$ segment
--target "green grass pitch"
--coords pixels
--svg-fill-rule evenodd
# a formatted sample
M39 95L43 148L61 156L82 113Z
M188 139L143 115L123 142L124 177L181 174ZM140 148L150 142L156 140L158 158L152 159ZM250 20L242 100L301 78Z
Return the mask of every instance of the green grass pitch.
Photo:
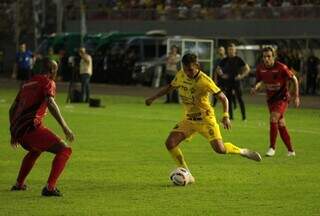
M21 148L14 150L9 146L8 117L8 108L16 91L0 89L0 215L68 215L109 215L113 216L124 215L172 215L257 216L267 215L286 216L299 215L303 216L320 215L320 111L315 109L289 109L286 116L288 125L297 154L296 158L288 158L282 141L278 137L276 157L272 158L264 158L260 164L235 155L219 155L213 152L206 140L199 135L195 136L192 141L183 143L182 150L192 172L196 179L196 184L185 187L176 187L169 182L168 175L175 165L164 146L164 142L169 132L182 116L182 108L178 105L165 105L161 100L150 107L144 106L144 99L140 97L112 96L100 96L105 104L106 108L90 108L83 104L65 104L65 94L59 94L57 100L63 114L76 136L76 141L72 144L73 154L58 184L59 189L64 193L64 198L44 198L39 195L47 179L53 155L45 152L39 159L27 180L28 191L20 192L8 191L15 180L24 152ZM264 104L259 105L247 104L248 122L235 120L231 131L221 130L225 141L230 141L241 147L246 147L259 151L263 156L268 146L268 113ZM62 131L49 114L45 123L62 137ZM221 107L217 107L216 114L221 116ZM238 108L235 115L239 118Z

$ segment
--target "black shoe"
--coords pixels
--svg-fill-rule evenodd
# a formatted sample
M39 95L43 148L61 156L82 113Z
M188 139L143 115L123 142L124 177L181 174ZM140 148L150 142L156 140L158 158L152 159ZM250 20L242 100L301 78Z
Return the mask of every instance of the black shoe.
M27 185L18 186L17 183L15 186L14 184L11 188L11 191L25 191L27 189Z
M41 196L49 196L47 197L52 196L56 196L61 197L62 195L62 193L56 188L53 190L51 191L47 189L49 188L45 187L44 187L41 194L43 195Z

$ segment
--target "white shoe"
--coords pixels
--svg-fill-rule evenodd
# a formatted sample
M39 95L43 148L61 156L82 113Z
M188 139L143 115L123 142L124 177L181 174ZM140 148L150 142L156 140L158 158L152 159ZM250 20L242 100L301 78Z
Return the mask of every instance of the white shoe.
M290 151L289 150L287 156L290 157L291 157L294 156L292 157L296 156L295 152L293 150L292 152Z
M269 148L267 152L266 151L266 156L271 157L275 155L275 150L273 148Z
M191 174L190 172L189 178L189 182L187 183L191 184L195 183L195 179Z
M262 159L259 153L257 152L252 151L248 149L241 149L241 154L240 152L241 156L242 156L247 158L258 162L262 160Z

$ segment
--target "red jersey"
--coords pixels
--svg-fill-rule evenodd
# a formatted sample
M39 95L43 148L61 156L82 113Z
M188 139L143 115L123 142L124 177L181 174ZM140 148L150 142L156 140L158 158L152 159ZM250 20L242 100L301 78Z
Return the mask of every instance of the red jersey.
M289 94L288 89L289 81L293 76L294 75L285 64L279 63L281 62L276 61L273 67L269 68L265 67L263 63L257 66L256 75L256 81L258 82L262 81L265 85L266 87L267 99L268 103L270 103L281 100L288 100L289 98Z
M11 135L14 140L19 141L27 133L40 126L45 115L47 110L47 105L46 98L50 96L54 97L56 93L56 86L54 81L50 79L47 75L36 75L22 85L20 90L15 100L16 102L15 107L13 107L13 113L10 117L10 129Z

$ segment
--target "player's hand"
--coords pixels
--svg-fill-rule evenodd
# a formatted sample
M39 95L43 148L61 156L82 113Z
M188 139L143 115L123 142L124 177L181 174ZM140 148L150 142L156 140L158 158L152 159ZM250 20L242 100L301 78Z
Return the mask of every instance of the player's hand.
M230 117L223 117L222 121L224 128L225 129L230 130L231 128L231 122L229 118Z
M67 127L64 127L63 130L65 134L66 138L69 142L73 142L74 140L74 135L72 131Z
M250 94L253 95L257 94L256 93L256 91L255 87L252 87L250 90Z
M145 103L148 107L149 106L153 103L154 99L150 97L151 98L147 98L145 101Z
M240 80L242 79L241 75L237 75L235 78L235 80L239 81Z
M300 105L300 97L298 96L297 95L294 99L294 103L296 108L298 108Z

